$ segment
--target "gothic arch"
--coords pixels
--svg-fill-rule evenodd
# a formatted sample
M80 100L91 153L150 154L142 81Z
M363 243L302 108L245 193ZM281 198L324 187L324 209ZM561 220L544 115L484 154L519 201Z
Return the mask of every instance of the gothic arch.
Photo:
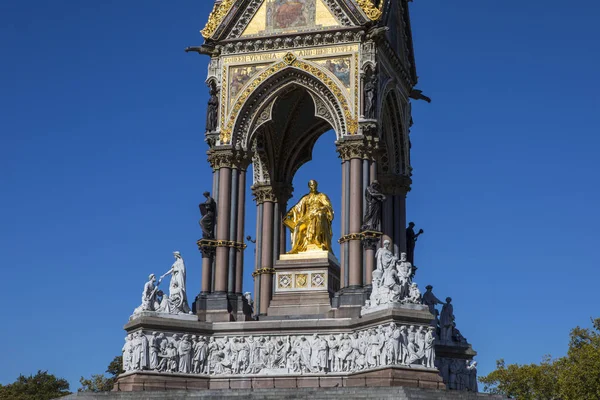
M309 93L315 104L315 116L327 121L335 131L338 139L347 134L356 134L358 127L358 123L352 113L351 108L342 90L330 76L318 67L308 62L296 59L289 53L285 60L274 64L261 73L248 84L239 96L224 122L224 126L220 136L221 144L231 144L235 147L247 149L251 146L251 139L259 127L272 117L264 110L268 110L280 95L291 88L303 88Z
M401 97L392 81L387 84L380 99L380 118L381 122L379 135L385 153L382 156L380 168L382 172L386 174L409 175L410 160L408 155L410 150L409 145L406 114L408 103L400 101Z

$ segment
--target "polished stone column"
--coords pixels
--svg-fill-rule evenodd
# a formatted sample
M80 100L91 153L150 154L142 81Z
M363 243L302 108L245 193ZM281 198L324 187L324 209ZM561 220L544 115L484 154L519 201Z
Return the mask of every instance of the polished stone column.
M237 243L244 243L245 239L245 207L246 173L246 169L239 169L238 186L238 199L237 206L238 204L237 221ZM243 291L243 274L244 250L237 250L235 272L235 293L241 294Z
M220 167L219 182L219 196L217 204L217 219L218 223L216 237L217 241L228 241L230 238L230 229L231 189L231 183L232 169L229 167ZM214 291L224 293L228 291L229 259L229 247L219 246L216 251L216 267L215 286Z
M232 189L231 196L230 219L230 225L229 240L233 242L237 241L237 232L238 220L237 222L238 204L239 197L238 194L238 184L239 172L238 168L232 168L232 180L231 185ZM228 272L228 293L232 293L235 292L236 267L237 265L236 261L237 251L234 247L229 247Z
M211 292L212 276L212 271L213 257L203 256L202 261L202 275L201 293L206 294Z
M262 267L262 249L263 217L263 203L257 203L257 210L256 237L255 250L255 270L253 274L254 282L254 288L255 314L259 314L261 305L261 276L260 272Z
M341 235L344 236L348 234L348 229L349 225L348 221L349 199L350 201L349 190L349 167L350 163L347 161L342 161L342 197L341 202L342 206L341 215ZM348 247L346 242L342 242L340 245L340 262L341 268L340 275L340 281L341 287L348 287L348 259L349 261Z
M272 274L270 271L273 267L273 249L274 245L273 240L273 229L274 207L274 201L265 201L263 204L263 227L261 271L261 291L260 314L263 315L267 313L268 308L272 295Z
M350 211L349 234L358 234L361 232L363 203L362 177L362 159L353 157L350 161ZM349 287L359 287L363 285L362 262L363 256L361 242L360 238L354 238L349 241Z

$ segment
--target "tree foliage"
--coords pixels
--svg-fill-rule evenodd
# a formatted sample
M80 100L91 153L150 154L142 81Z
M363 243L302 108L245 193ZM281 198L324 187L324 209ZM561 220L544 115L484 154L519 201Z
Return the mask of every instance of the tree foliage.
M70 394L69 388L69 384L66 379L59 378L45 371L39 370L36 375L26 376L20 375L15 382L4 386L0 384L0 399L11 400L50 400Z
M116 356L109 364L105 372L109 374L108 377L101 374L95 374L87 379L83 377L80 378L80 383L82 387L78 389L78 392L102 392L111 391L119 374L123 373L122 366L122 356Z
M600 318L593 321L593 329L577 327L571 331L569 348L567 356L553 360L547 355L540 364L521 365L513 364L507 366L503 360L497 361L497 369L488 375L480 378L480 382L484 383L484 390L496 394L500 394L521 400L567 400L600 399Z

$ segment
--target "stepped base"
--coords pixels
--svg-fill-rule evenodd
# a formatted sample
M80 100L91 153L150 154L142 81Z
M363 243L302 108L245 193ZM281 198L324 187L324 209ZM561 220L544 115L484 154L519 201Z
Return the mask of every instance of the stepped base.
M232 375L228 376L224 375L216 376L176 374L169 374L150 372L136 372L120 375L115 391L135 392L140 391L173 390L253 389L323 388L328 387L360 387L403 386L442 389L446 388L437 371L418 367L403 367L391 366L350 374L332 374L322 375L316 374L294 375L271 375L268 371L261 374L240 376ZM272 372L277 373L277 369Z
M236 399L259 400L299 399L316 400L346 399L385 400L507 400L504 396L465 392L405 387L359 387L311 388L296 387L287 389L249 389L231 390L227 389L198 391L193 389L188 390L165 392L164 389L151 391L137 392L77 393L61 398L67 400L160 400L191 399L209 399L232 400Z

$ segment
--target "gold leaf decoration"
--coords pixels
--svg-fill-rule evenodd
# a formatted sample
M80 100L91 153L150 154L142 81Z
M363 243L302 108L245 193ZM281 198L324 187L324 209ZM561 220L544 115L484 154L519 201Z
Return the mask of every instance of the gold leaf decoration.
M358 4L370 20L375 21L380 19L382 15L382 10L376 7L371 0L357 0ZM381 0L381 4L380 8L383 6L384 0Z
M220 3L215 3L212 11L209 16L208 22L204 28L201 32L202 36L206 39L210 38L215 32L218 27L227 14L228 14L236 0L224 0Z

